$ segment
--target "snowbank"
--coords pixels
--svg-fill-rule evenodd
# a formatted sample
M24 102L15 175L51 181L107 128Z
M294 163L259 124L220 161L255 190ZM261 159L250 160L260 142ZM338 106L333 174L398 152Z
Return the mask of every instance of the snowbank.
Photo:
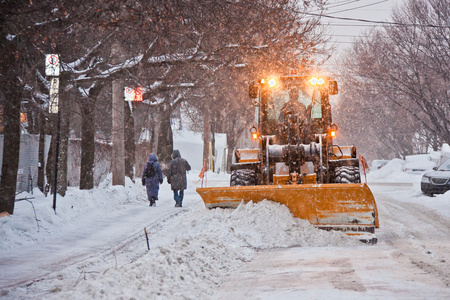
M440 154L439 157L438 164L436 165L440 165L440 164L448 159L450 159L450 146L448 144L444 143L439 154Z
M2 241L0 244L0 251L4 251L18 248L36 243L44 243L50 238L56 234L71 231L75 231L79 225L88 222L92 219L100 219L107 215L111 216L124 209L129 205L136 205L142 202L145 197L144 190L136 185L128 178L126 178L125 187L111 185L111 174L102 182L99 187L91 190L80 190L77 188L69 187L65 197L57 195L56 208L56 214L53 208L53 194L46 197L36 187L32 193L21 193L15 198L20 199L26 198L30 200L23 200L15 203L14 215L8 217L0 218L0 237Z
M257 204L250 203L240 206L235 210L224 209L193 211L187 214L180 225L184 230L182 235L169 245L156 247L134 263L115 269L109 269L101 274L95 274L87 280L82 280L76 288L64 286L57 289L65 291L54 294L54 300L62 297L77 298L94 298L107 299L116 298L159 299L208 299L226 276L240 268L254 256L257 250L276 247L307 246L361 246L361 243L341 233L331 233L315 229L306 221L294 219L286 207L269 201L264 201Z
M447 192L441 195L436 195L433 197L425 196L421 190L421 180L422 176L426 171L411 173L405 172L404 161L400 159L393 159L381 168L375 171L371 171L367 176L368 183L373 192L383 192L383 184L404 184L403 188L399 188L397 199L409 203L414 203L427 206L428 207L443 215L450 217L450 191ZM412 160L417 159L417 162L411 161L412 166L415 164L420 165L423 161L423 156L410 156Z
M422 172L429 171L433 169L433 167L436 167L436 163L432 161L432 158L430 154L419 154L421 155L416 155L406 156L405 158L404 167L404 171L408 173L413 173L419 174Z
M414 182L418 180L420 181L420 177L416 174L411 174L404 172L404 161L400 159L393 159L385 165L379 169L371 172L367 175L368 183L379 182Z

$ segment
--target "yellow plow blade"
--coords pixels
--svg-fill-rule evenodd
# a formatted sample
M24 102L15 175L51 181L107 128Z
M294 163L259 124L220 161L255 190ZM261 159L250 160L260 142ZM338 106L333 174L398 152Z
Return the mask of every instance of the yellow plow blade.
M378 213L374 197L367 184L303 184L299 185L274 185L252 186L197 188L197 191L201 196L207 208L226 207L237 207L242 201L247 202L251 201L258 202L265 199L281 203L288 207L294 216L308 221L317 227L324 229L330 229L355 232L359 231L369 232L373 233L375 227L379 228Z

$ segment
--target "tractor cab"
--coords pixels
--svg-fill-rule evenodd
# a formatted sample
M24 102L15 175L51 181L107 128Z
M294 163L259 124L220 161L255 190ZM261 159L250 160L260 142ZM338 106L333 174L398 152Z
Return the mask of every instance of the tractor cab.
M262 79L250 85L249 92L250 97L255 99L258 128L258 133L262 136L276 136L273 140L273 144L284 144L309 143L314 140L314 134L324 134L331 126L331 108L329 102L329 94L337 94L337 82L327 77L321 78L302 76L286 76L284 77L274 77L268 80Z

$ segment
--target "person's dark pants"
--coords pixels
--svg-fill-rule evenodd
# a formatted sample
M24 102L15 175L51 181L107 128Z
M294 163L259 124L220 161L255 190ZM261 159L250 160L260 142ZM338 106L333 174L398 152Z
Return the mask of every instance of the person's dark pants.
M174 199L176 203L177 208L178 207L182 207L182 203L184 195L184 190L173 190L174 194Z

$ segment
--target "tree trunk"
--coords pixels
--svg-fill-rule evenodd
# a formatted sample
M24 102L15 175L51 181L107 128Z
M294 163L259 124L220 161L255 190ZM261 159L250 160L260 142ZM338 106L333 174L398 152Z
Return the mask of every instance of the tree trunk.
M159 132L161 125L161 121L160 123L161 118L160 111L159 113L160 109L159 107L151 111L149 121L151 128L149 129L151 133L150 136L151 140L150 141L150 147L149 151L150 153L155 152L156 154L158 147L158 142Z
M90 103L86 103L89 101L83 101L84 103L81 108L82 114L82 124L81 133L82 137L81 146L81 158L80 181L80 189L92 189L94 186L94 171L95 149L95 104L94 106L95 98L90 96L87 100L89 99Z
M163 107L160 112L160 124L158 136L157 154L164 170L165 170L168 164L171 160L171 155L173 151L173 132L172 134L170 115L171 111L165 107Z
M210 149L212 157L211 164L211 171L214 172L215 172L216 166L216 156L215 137L215 123L213 122L211 122L211 149Z
M14 209L18 169L19 163L20 141L20 116L21 94L22 88L16 76L12 78L5 78L3 83L5 87L3 107L4 137L3 157L0 193L0 212L6 212L10 214L14 214Z
M204 124L203 139L203 161L206 161L206 169L210 168L209 167L209 144L211 136L210 129L210 124L209 109L205 107L205 114L203 120Z
M67 163L68 157L69 128L69 111L68 98L68 93L64 93L63 89L61 87L59 94L60 94L59 101L59 105L61 117L60 124L60 139L58 163L57 193L64 197L67 190L68 181L67 183L67 175L68 167Z
M125 138L124 142L125 158L125 176L129 177L134 183L135 152L135 139L134 124L134 120L130 106L134 105L128 101L124 101L124 116Z
M124 85L122 80L117 79L112 82L112 184L125 186L125 170L124 137L124 122L123 87Z
M95 134L96 130L95 121L95 115L96 101L99 94L104 86L99 84L89 90L89 96L81 101L82 124L81 133L82 138L81 145L81 157L80 180L80 189L92 189L94 185L95 150Z
M227 133L227 149L228 147L227 156L227 170L229 174L231 172L231 168L234 152L235 154L236 144L237 146L237 141L235 136L231 137L231 136L232 135Z

